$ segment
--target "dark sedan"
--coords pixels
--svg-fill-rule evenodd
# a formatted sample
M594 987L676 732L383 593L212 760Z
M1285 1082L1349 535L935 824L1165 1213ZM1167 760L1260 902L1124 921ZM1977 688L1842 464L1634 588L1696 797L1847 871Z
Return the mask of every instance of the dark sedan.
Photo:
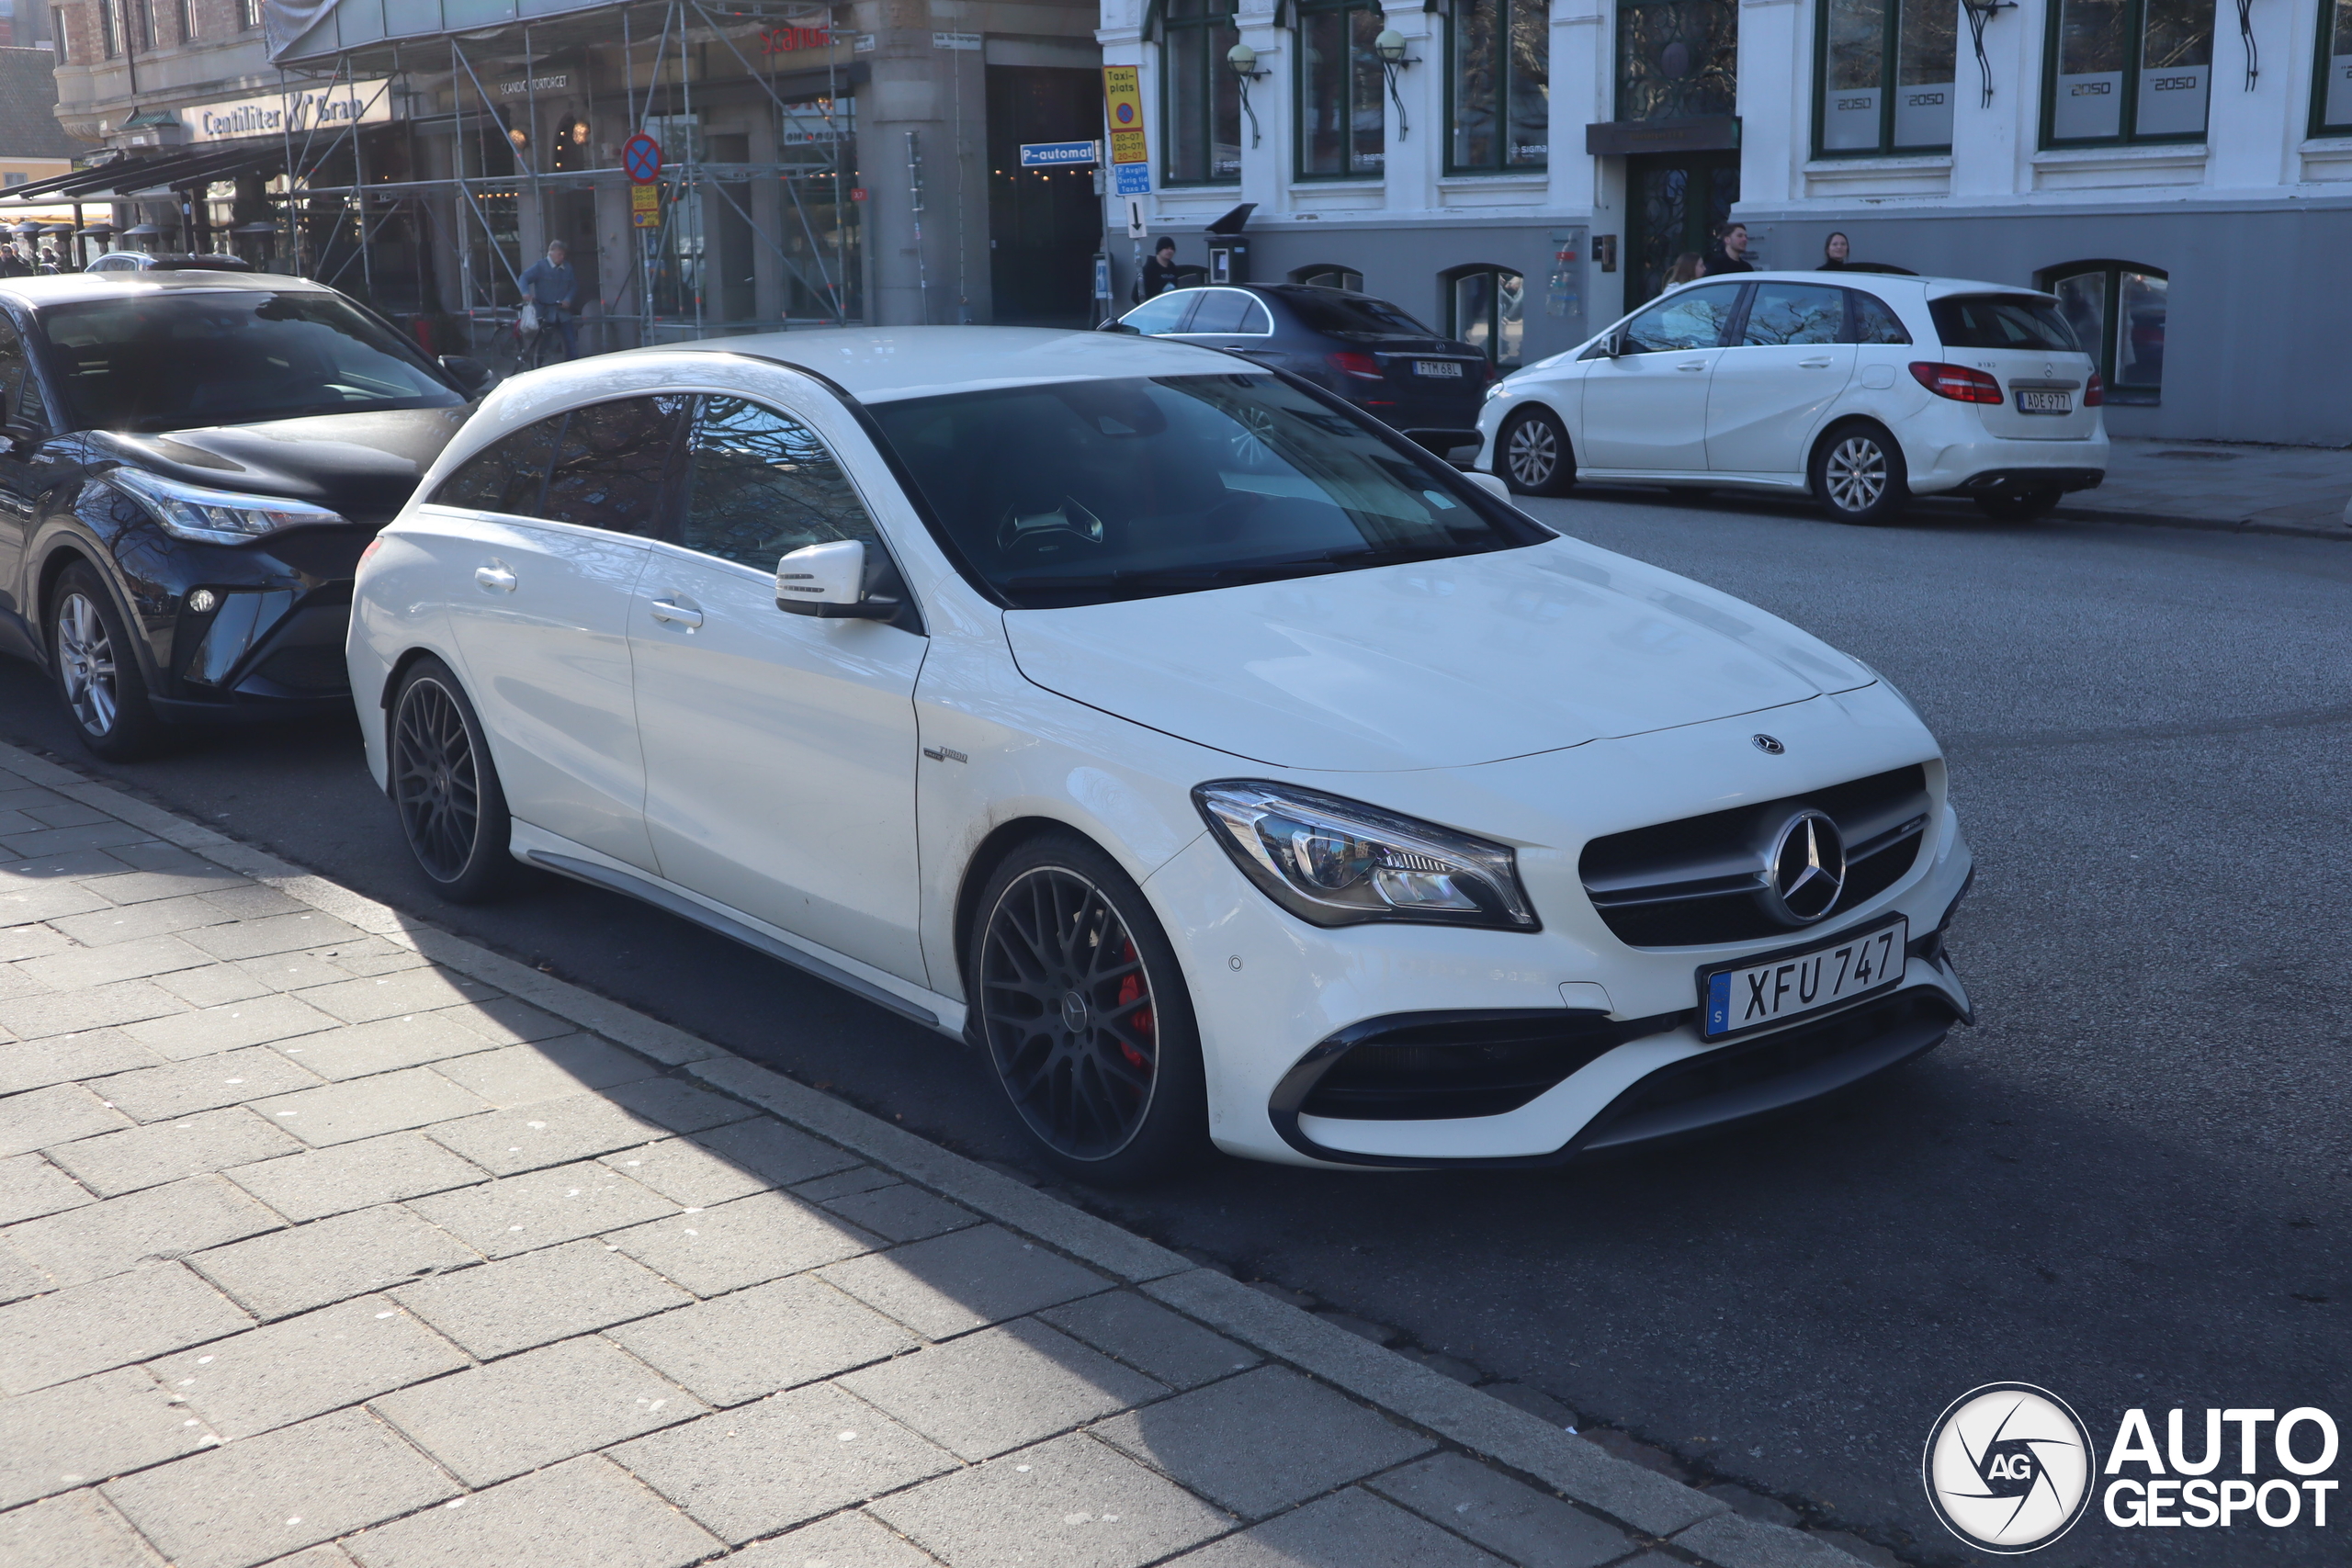
M1308 284L1206 286L1163 293L1104 327L1220 348L1302 377L1346 399L1441 456L1456 446L1477 443L1476 422L1491 374L1487 357L1472 344L1441 336L1396 306L1376 297Z
M349 710L343 651L353 574L361 552L463 423L486 376L469 360L431 360L379 319L331 288L293 278L219 271L158 270L6 280L0 296L0 647L46 666L86 744L99 755L122 760L152 749L171 724Z

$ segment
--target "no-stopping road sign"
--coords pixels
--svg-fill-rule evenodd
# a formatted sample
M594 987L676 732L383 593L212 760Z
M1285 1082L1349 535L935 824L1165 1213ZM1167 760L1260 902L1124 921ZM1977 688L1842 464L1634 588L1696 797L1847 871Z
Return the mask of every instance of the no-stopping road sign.
M641 132L630 136L622 149L623 164L628 179L634 184L650 185L659 181L662 164L662 151L658 143L650 136Z

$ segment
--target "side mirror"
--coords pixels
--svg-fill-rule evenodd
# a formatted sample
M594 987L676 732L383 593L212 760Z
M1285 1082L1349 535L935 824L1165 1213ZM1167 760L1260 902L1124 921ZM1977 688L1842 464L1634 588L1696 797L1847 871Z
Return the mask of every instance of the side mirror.
M1604 340L1604 352L1609 358L1623 357L1628 352L1628 341L1625 330L1622 326L1612 330Z
M439 356L438 364L469 394L480 393L492 379L492 373L489 367L477 359L462 355L447 355Z
M838 540L799 548L781 558L776 575L776 604L785 612L830 618L890 619L899 610L897 599L867 596L865 592L865 547L861 540Z
M1478 488L1504 502L1515 504L1515 500L1506 482L1499 477L1492 473L1474 469L1463 470L1463 477Z

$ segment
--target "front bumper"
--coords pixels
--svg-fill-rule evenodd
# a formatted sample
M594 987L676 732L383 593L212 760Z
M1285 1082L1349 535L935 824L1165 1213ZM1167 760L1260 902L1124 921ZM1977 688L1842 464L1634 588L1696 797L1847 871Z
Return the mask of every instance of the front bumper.
M1711 1044L1699 1037L1693 966L1744 958L1786 943L1787 935L1719 947L1630 948L1609 932L1573 878L1583 836L1553 851L1531 831L1508 832L1545 926L1535 933L1381 924L1322 930L1283 914L1239 874L1213 837L1198 838L1145 882L1190 981L1209 1077L1211 1137L1225 1151L1250 1157L1343 1168L1544 1165L1741 1119L1827 1092L1928 1048L1970 1010L1965 990L1940 950L1940 933L1973 861L1942 793L1938 767L1934 813L1912 867L1883 892L1840 915L1839 927L1902 911L1914 936L1897 987L1761 1035ZM1505 820L1504 799L1583 800L1599 831L1679 815L1663 797L1686 793L1706 803L1786 792L1793 776L1745 742L1757 715L1482 768L1498 786L1480 826ZM1388 1044L1473 1047L1527 1094L1498 1093L1495 1074L1430 1096L1426 1113L1363 1093L1317 1095L1319 1070L1368 1036ZM1831 739L1836 698L1774 710L1772 728L1791 745ZM1390 808L1412 810L1408 783L1391 775L1376 793ZM1883 753L1822 765L1853 777L1891 758ZM1900 709L1863 716L1887 730L1917 724ZM1751 764L1707 732L1732 727ZM1736 1060L1750 1064L1743 1075L1701 1072ZM1453 1039L1437 1014L1468 1021Z

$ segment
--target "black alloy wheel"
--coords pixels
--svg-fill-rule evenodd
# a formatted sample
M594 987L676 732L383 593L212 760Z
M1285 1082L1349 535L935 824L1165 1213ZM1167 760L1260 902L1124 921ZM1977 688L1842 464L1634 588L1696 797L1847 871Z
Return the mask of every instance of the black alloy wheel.
M424 659L402 680L389 722L388 788L415 863L443 897L458 903L479 902L500 892L511 878L511 818L478 720L453 673L437 660Z
M2054 485L2018 491L2003 491L1976 495L1973 499L1978 509L1989 517L2005 522L2032 521L2048 514L2060 503L2064 493Z
M51 610L49 642L51 670L59 694L85 746L100 758L118 761L136 760L156 750L164 729L151 707L136 649L105 585L91 568L78 562L66 570L57 584Z
M1527 408L1512 415L1497 435L1496 468L1510 490L1517 493L1553 496L1564 494L1575 484L1575 467L1569 438L1552 412L1540 408Z
M1834 521L1871 526L1894 521L1908 503L1907 471L1900 446L1881 426L1856 423L1831 431L1817 446L1812 462L1810 478L1814 494Z
M1187 996L1171 951L1138 890L1106 855L1080 839L1055 834L1023 846L998 868L983 898L970 967L977 1032L1004 1092L1033 1140L1062 1170L1089 1181L1124 1184L1154 1176L1197 1143L1206 1120L1198 1043Z

